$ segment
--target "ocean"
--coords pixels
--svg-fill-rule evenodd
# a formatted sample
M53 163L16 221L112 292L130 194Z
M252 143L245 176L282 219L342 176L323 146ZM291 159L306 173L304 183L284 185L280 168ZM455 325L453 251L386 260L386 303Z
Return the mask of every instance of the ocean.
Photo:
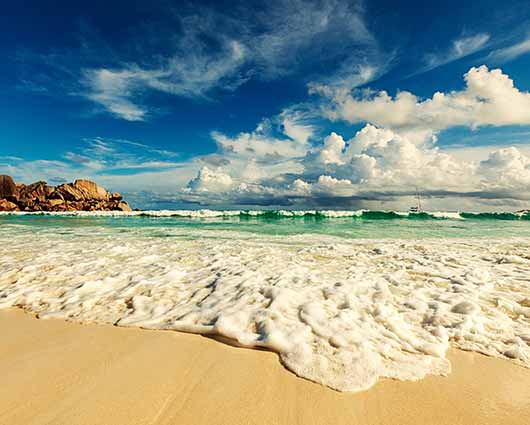
M451 366L445 355L450 346L502 358L530 368L530 215L522 213L472 213L438 212L414 214L378 211L150 211L127 213L4 213L0 215L0 308L19 307L43 318L60 318L80 322L92 322L220 336L244 347L263 347L277 352L285 367L298 375L340 391L367 390L381 378L417 380L428 374L450 374Z

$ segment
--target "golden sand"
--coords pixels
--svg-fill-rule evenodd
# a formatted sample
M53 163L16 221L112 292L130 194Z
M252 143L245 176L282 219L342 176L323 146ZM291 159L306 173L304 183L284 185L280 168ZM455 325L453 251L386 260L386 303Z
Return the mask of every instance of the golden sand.
M382 381L368 391L356 394L339 393L299 378L284 369L274 353L233 347L201 336L170 332L120 328L102 325L83 325L55 320L38 320L20 311L0 311L0 424L96 425L171 424L269 424L349 424L452 424L522 424L530 424L530 371L506 361L454 350L449 355L453 365L453 373L447 377L430 376L419 382Z

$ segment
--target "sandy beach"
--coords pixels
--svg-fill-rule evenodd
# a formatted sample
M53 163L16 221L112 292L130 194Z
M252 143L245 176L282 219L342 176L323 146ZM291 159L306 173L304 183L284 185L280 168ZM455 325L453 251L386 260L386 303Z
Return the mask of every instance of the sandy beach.
M270 352L238 348L202 336L166 331L152 331L103 325L70 323L59 320L39 320L21 311L11 309L0 311L0 333L2 337L0 348L0 424L27 424L284 424L527 424L530 416L530 370L517 366L506 361L455 350L449 354L454 370L448 377L430 376L420 382L404 382L384 380L368 391L355 394L340 393L297 377L283 368L276 354Z
M0 425L530 425L530 30L530 0L429 2L377 0L244 0L62 1L23 0L3 2L0 26L3 30L0 117Z

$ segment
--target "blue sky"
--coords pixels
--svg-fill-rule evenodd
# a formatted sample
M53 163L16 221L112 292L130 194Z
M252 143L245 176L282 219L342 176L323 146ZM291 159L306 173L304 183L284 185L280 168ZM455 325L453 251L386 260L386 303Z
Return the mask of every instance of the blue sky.
M63 1L6 4L0 20L3 67L0 80L3 95L0 100L0 171L26 183L41 178L53 184L88 176L112 190L124 191L135 206L147 208L248 207L317 208L407 208L417 186L432 209L510 209L526 207L530 194L530 5L523 1L444 2L438 5L421 2L276 0L271 2L93 1L89 6Z

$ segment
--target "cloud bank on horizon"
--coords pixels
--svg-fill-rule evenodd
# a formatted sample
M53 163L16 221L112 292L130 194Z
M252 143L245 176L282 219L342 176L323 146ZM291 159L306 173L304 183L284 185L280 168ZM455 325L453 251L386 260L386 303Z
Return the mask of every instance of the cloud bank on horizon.
M476 129L482 126L530 125L530 93L518 90L511 79L499 69L490 70L485 66L469 69L465 75L466 87L462 90L448 93L436 92L431 99L420 100L410 92L400 92L393 98L383 91L376 93L365 91L356 96L349 91L330 89L327 85L311 89L327 98L320 106L322 113L332 120L344 120L350 123L368 123L348 141L333 131L318 144L308 145L307 137L299 138L292 135L281 140L269 140L259 131L250 134L244 133L232 139L215 133L222 156L228 162L216 167L205 165L183 191L184 195L197 202L224 202L227 198L236 204L263 204L272 203L292 205L310 204L318 206L350 206L362 201L391 201L401 196L410 196L419 187L426 196L449 198L473 198L477 201L486 203L492 200L526 201L530 199L530 157L514 146L492 150L484 160L458 159L450 153L439 149L436 143L438 133L451 127L464 126Z
M17 88L27 96L41 96L59 89L52 77L60 76L70 96L88 102L94 110L83 119L120 122L119 129L140 128L155 139L166 111L180 102L191 102L201 120L201 109L216 103L230 105L234 98L250 103L259 112L259 101L275 102L277 112L260 119L251 131L200 123L200 132L206 132L213 143L207 151L193 150L194 140L183 140L178 143L150 143L127 137L86 136L71 146L61 146L54 158L43 156L31 159L0 151L0 171L23 181L46 179L53 183L87 176L115 190L126 192L143 207L167 206L315 208L405 208L418 189L433 209L508 209L528 207L530 195L530 92L519 87L503 68L524 58L530 50L527 32L516 30L501 37L490 28L458 34L443 46L425 49L418 57L414 71L403 70L404 55L400 46L386 46L367 5L360 2L278 0L257 12L237 3L230 9L194 4L170 15L180 28L178 34L168 33L164 27L150 43L158 46L159 37L172 38L170 46L132 60L108 61L102 49L99 54L103 60L93 61L93 56L63 47L52 54L28 55L39 64L32 80L22 73ZM288 103L269 97L262 87L295 87L294 79L306 87L304 97ZM470 134L479 137L492 129L498 129L502 137L489 143L461 143L456 135L450 143L446 142L451 132ZM424 79L444 69L443 90L433 85L438 80ZM528 137L511 141L509 135L516 128ZM467 66L465 71L447 77L449 68ZM119 51L120 43L113 43L113 52ZM162 107L157 98L161 96L166 100ZM85 59L70 61L76 54Z

